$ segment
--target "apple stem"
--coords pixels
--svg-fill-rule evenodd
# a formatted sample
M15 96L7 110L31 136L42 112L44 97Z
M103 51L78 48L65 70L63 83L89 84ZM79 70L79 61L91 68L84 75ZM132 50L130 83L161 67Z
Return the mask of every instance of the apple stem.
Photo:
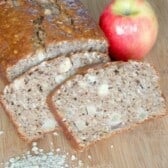
M129 16L131 13L128 9L124 11L123 14L127 16Z
M132 11L127 9L121 14L127 16L134 15L138 14L138 12Z
M136 15L138 12L138 8L136 2L136 0L116 0L115 3L112 8L115 13L119 13L117 14L125 16Z

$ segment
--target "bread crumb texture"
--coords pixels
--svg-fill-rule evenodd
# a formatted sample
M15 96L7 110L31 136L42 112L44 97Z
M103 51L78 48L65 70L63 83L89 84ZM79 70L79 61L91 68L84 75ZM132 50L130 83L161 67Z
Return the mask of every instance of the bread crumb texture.
M31 151L28 151L24 154L23 155L10 158L6 163L1 163L1 165L5 168L82 168L83 166L83 161L79 160L75 155L69 156L69 153L65 153L60 150L57 150L61 148L54 149L56 150L53 149L45 154L44 149L42 149L38 148L37 144L35 141L32 145ZM76 158L72 160L71 158Z
M159 78L154 68L147 63L132 61L128 62L119 62L109 63L101 65L97 68L92 68L81 74L76 75L72 78L63 84L60 88L56 90L52 98L53 103L56 109L55 113L63 118L62 123L71 135L75 137L77 143L82 146L89 145L91 142L99 140L116 131L122 130L124 128L129 128L134 125L153 117L165 115L166 111L165 101L160 90L159 82Z
M59 127L53 115L50 111L46 103L46 98L51 91L65 80L75 73L79 68L84 66L103 62L107 62L109 59L106 55L95 52L90 53L88 52L84 53L78 53L70 55L69 57L61 56L52 60L44 62L37 66L33 68L19 78L15 79L11 84L6 86L2 98L7 111L12 118L16 125L18 125L20 134L30 141L42 137L45 133L53 131Z

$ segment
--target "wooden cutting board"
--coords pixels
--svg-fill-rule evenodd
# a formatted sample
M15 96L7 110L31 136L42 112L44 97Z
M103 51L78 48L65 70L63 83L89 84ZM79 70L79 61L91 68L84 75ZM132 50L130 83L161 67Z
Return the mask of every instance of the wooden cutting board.
M44 139L38 141L39 146L47 150L53 148L59 148L63 151L75 154L84 162L84 167L103 168L168 168L168 117L164 117L164 118L147 122L133 130L123 133L120 135L116 135L106 140L99 142L91 147L86 151L82 153L76 153L72 150L62 133L58 136L54 137L52 133L47 135L46 135ZM157 14L159 22L159 34L157 42L153 49L150 53L145 61L153 63L160 74L161 82L161 86L164 94L167 99L168 97L168 35L167 31L168 25L168 0L151 0L150 2L154 8ZM0 163L6 161L11 157L19 155L30 149L31 145L26 144L24 141L20 140L13 126L4 112L0 106L0 130L5 132L0 136ZM97 20L101 10L109 0L82 0L84 4L88 7L92 16ZM2 91L3 85L0 81L0 87ZM87 158L90 154L91 158ZM4 167L1 164L0 167Z

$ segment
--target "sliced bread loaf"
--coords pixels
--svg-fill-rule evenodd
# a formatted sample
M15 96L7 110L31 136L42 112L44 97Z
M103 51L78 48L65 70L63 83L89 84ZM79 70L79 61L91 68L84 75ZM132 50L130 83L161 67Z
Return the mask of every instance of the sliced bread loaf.
M86 65L97 64L95 63L105 62L109 61L109 57L107 55L94 52L90 53L86 52L84 53L77 53L72 55L68 57L62 56L49 61L44 62L37 66L33 68L18 78L17 78L10 84L6 86L1 97L1 101L6 111L10 117L17 128L22 137L28 141L31 141L41 137L44 133L52 131L57 128L57 123L55 120L46 103L46 97L54 87L58 85L71 75L75 73L78 68Z
M107 52L107 42L102 32L99 27L94 20L90 17L86 8L82 4L79 0L8 0L1 0L0 7L0 47L0 76L3 77L7 81L11 81L15 78L28 70L32 67L41 63L42 62L60 55L65 55L70 53L90 51L95 51L103 53Z
M91 143L106 137L112 134L131 127L148 119L161 116L166 114L166 110L165 101L161 93L158 82L159 78L153 67L147 63L129 61L131 62L117 62L104 64L87 70L82 73L76 75L57 88L48 98L48 103L51 109L54 113L58 122L63 129L67 137L75 148L79 150L91 144Z

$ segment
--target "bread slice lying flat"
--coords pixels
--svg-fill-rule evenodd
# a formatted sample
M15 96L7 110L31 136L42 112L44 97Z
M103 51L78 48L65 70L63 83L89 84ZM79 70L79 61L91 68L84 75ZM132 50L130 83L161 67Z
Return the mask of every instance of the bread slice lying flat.
M44 61L57 57L61 55L68 55L72 53L90 51L95 51L103 53L107 53L107 42L101 30L94 20L90 17L87 10L82 3L78 0L12 0L8 1L4 0L0 0L0 18L1 22L0 31L1 32L0 39L0 76L4 78L4 80L10 82L31 68L39 64Z
M97 67L89 69L80 74L77 74L55 90L48 98L48 104L55 115L57 120L74 147L79 150L91 144L91 143L106 137L121 130L129 128L136 124L152 118L161 116L166 114L166 110L165 101L161 93L158 82L159 78L154 68L147 63L137 62L131 61L133 62L118 62L103 64Z
M95 63L105 62L109 61L109 57L107 55L94 52L90 53L86 52L84 53L77 53L70 56L69 57L61 56L52 60L44 62L28 71L23 75L16 79L10 84L6 86L1 97L1 101L6 111L9 115L22 137L28 141L31 141L40 138L44 133L49 132L55 130L58 126L56 121L53 115L50 111L46 103L46 97L53 89L67 78L68 78L76 72L78 68L86 65L97 64Z

